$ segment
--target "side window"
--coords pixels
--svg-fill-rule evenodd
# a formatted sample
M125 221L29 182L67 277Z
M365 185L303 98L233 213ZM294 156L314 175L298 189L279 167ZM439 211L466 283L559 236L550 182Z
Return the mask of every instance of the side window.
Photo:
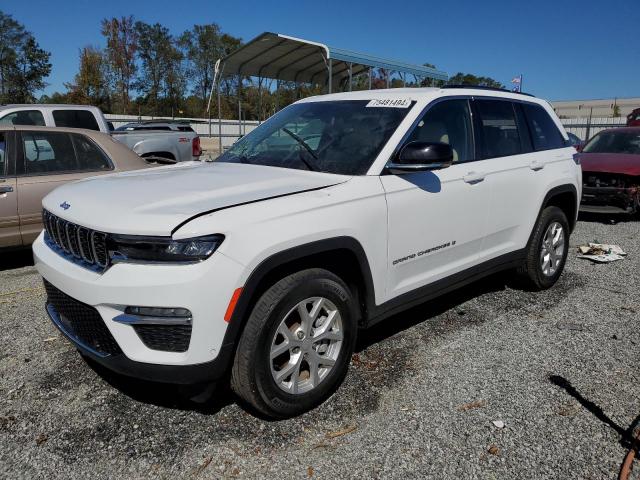
M4 133L0 133L0 177L4 176L6 171L6 166L8 161L7 154L7 144L6 139Z
M544 108L538 105L530 104L523 104L522 106L528 121L534 148L536 151L553 149L557 148L561 148L565 146L564 138L551 118Z
M53 116L56 126L60 127L79 128L94 130L99 131L99 127L95 117L92 112L85 110L53 110Z
M513 104L509 101L476 99L475 103L479 117L478 123L482 146L482 157L486 159L520 154L522 150L521 140L517 125Z
M0 118L0 125L16 125L39 126L45 126L45 121L42 113L38 110L27 110L25 111L21 111L10 113Z
M104 152L86 136L79 134L71 134L71 136L77 157L79 170L109 170L112 168L109 160Z
M436 104L426 112L409 137L407 141L436 142L450 144L454 153L454 162L462 162L474 160L473 137L469 104L466 99L454 99L440 102Z
M25 160L25 172L27 175L40 174L53 174L77 170L76 159L73 146L69 134L65 133L43 132L22 132L23 149Z

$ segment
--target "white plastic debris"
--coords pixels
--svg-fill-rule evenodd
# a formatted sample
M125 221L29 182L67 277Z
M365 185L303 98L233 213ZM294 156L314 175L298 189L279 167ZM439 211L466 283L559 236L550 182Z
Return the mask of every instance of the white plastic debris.
M622 249L619 245L615 245L594 243L590 243L587 245L582 245L578 247L578 253L577 257L590 260L597 263L608 263L619 260L623 260L627 254Z
M501 429L505 427L505 423L503 421L499 420L496 420L491 422L498 428Z

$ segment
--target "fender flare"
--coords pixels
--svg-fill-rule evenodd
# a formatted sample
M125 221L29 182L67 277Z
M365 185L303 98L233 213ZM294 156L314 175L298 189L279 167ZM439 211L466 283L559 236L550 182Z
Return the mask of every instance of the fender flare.
M572 232L577 222L577 214L578 216L580 198L578 196L578 192L574 184L563 184L558 186L551 188L546 194L539 210L538 216L536 219L536 223L543 209L548 205L550 199L555 196L559 194L566 193L572 193L574 197L575 202L575 217L568 219L570 226Z
M242 292L237 302L225 333L220 354L224 354L228 357L224 363L228 364L232 361L238 341L249 315L249 310L255 297L256 290L266 276L276 268L287 263L317 254L338 250L347 250L354 254L357 260L364 283L362 292L365 309L370 312L375 304L375 294L373 280L368 260L364 250L359 241L352 237L346 236L340 236L316 241L280 251L268 257L259 263L257 267L253 270L242 288Z

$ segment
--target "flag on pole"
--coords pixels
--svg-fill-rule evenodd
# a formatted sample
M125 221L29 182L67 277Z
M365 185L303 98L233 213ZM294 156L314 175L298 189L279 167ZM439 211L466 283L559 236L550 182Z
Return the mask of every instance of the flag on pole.
M514 77L511 81L511 82L514 86L513 85L512 91L517 92L521 92L522 80L522 75L518 75L520 76Z

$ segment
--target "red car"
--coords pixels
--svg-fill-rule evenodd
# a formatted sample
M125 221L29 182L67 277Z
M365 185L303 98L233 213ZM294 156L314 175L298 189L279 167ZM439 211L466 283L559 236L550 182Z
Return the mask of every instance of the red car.
M640 108L638 108L634 110L627 116L627 126L640 126Z
M583 173L583 194L580 210L590 212L615 213L622 212L631 213L640 212L640 127L623 127L602 131L589 140L579 155Z

